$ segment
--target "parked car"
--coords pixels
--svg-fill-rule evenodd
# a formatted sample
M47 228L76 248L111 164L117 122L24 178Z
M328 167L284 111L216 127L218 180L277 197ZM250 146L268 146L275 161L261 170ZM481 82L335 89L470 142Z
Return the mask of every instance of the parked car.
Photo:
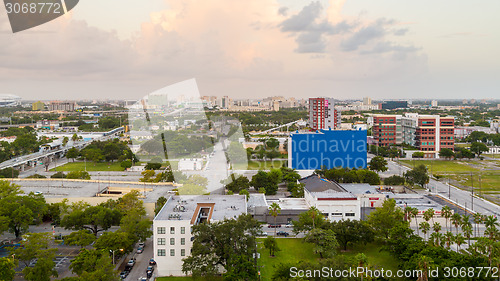
M286 237L290 234L287 232L283 231L279 231L275 234L279 236L285 236Z
M289 223L288 223L284 226L287 228L293 228L293 224Z
M269 224L268 227L271 228L281 228L281 224Z
M129 265L130 269L131 267L132 269L135 264L135 259L130 259L127 264L128 267Z
M144 251L143 247L139 247L137 250L137 254L139 254L143 253L143 249Z
M127 270L123 271L120 273L120 277L123 279L124 279L128 276L129 272L130 271L125 271Z
M156 265L156 262L152 257L149 262L149 265Z
M140 281L148 281L148 278L144 277L141 277L137 280Z
M147 278L151 278L152 277L152 273L154 272L151 271L147 271L146 274L147 274Z
M146 270L146 272L150 271L153 272L154 271L154 267L152 266L148 266Z
M144 242L140 242L138 245L138 247L140 247L145 248L145 243Z

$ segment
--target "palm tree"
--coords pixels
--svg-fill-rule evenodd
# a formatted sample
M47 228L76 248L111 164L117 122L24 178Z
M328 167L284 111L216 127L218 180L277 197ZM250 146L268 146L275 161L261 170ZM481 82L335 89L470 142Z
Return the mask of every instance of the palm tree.
M452 214L451 208L448 206L444 206L441 211L441 215L446 219L446 227L447 231L449 231L448 226L448 221L450 218Z
M468 240L468 244L470 248L471 244L470 240L473 232L473 228L472 228L471 224L467 224L462 227L463 234L464 232L465 238L466 236Z
M475 229L474 233L475 237L478 237L479 235L479 229L478 224L482 223L483 221L484 216L483 215L479 213L475 213L473 216L473 218L475 225Z
M450 248L450 246L453 240L454 240L454 236L453 236L452 232L448 231L445 234L446 244L447 248Z
M281 208L278 203L274 202L270 205L270 209L269 211L270 215L274 217L274 237L276 237L276 218L281 211Z
M435 222L433 225L433 228L434 232L439 233L439 230L440 232L442 228L439 222Z
M456 234L458 234L458 226L460 225L461 221L462 218L460 214L456 213L454 213L451 218L451 222L455 225L456 229Z
M420 256L418 259L417 264L418 262L418 268L421 270L422 274L417 280L418 281L428 281L428 276L429 268L433 265L433 261L430 257L424 256Z
M460 246L465 242L465 238L461 235L463 234L457 234L454 239L456 244L457 244L458 248L458 251L460 251Z
M421 228L424 235L424 239L426 239L426 235L427 233L430 229L430 224L426 221L421 223L420 224L420 228Z
M417 218L418 214L418 209L414 207L412 207L410 213L411 211L411 214L415 219L416 224L417 228L417 235L419 235L419 227Z
M435 212L433 208L430 208L426 210L423 215L424 218L427 222L432 219L432 221L435 213Z
M495 217L491 215L489 216L487 216L484 220L485 225L487 230L490 228L491 229L495 229L499 226L498 219ZM492 233L492 231L491 230L488 232ZM491 240L491 235L490 238Z

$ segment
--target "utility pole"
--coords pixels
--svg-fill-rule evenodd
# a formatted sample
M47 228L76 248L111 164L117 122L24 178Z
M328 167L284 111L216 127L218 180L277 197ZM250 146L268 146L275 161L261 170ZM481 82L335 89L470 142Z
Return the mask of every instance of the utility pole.
M474 189L473 184L473 174L471 171L471 210L473 210L473 199L474 195L473 190Z

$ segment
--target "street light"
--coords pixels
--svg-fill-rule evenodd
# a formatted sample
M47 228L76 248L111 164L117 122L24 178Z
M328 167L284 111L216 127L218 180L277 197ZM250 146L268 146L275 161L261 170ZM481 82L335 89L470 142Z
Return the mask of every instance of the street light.
M112 257L113 264L114 266L115 262L115 251L119 251L118 250L123 252L123 249L118 249L114 250L110 250L108 251L112 252L113 258Z

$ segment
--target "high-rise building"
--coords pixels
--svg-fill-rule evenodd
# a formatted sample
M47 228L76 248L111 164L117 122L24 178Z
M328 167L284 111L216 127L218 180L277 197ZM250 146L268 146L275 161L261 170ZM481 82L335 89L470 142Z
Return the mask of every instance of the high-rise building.
M433 107L437 107L438 105L438 101L436 100L432 100L431 105Z
M341 122L341 115L340 111L335 108L335 104L332 98L309 98L309 125L312 129L316 130L323 129L339 129Z
M51 101L48 107L49 111L74 111L75 109L75 103L73 102L67 102L57 101L53 101L52 103Z
M43 102L39 101L32 103L32 110L35 111L39 111L44 110L45 104Z
M402 142L402 138L401 115L373 115L373 124L372 131L374 139L378 146L389 146L403 143Z
M398 115L373 115L373 125L372 129L375 142L378 146L387 146L404 143L415 147L425 153L425 158L436 158L441 149L446 148L454 150L454 117L441 117L438 115L421 115L414 113L408 113L404 116Z
M364 97L363 100L363 105L371 105L372 103L372 101L370 97Z

